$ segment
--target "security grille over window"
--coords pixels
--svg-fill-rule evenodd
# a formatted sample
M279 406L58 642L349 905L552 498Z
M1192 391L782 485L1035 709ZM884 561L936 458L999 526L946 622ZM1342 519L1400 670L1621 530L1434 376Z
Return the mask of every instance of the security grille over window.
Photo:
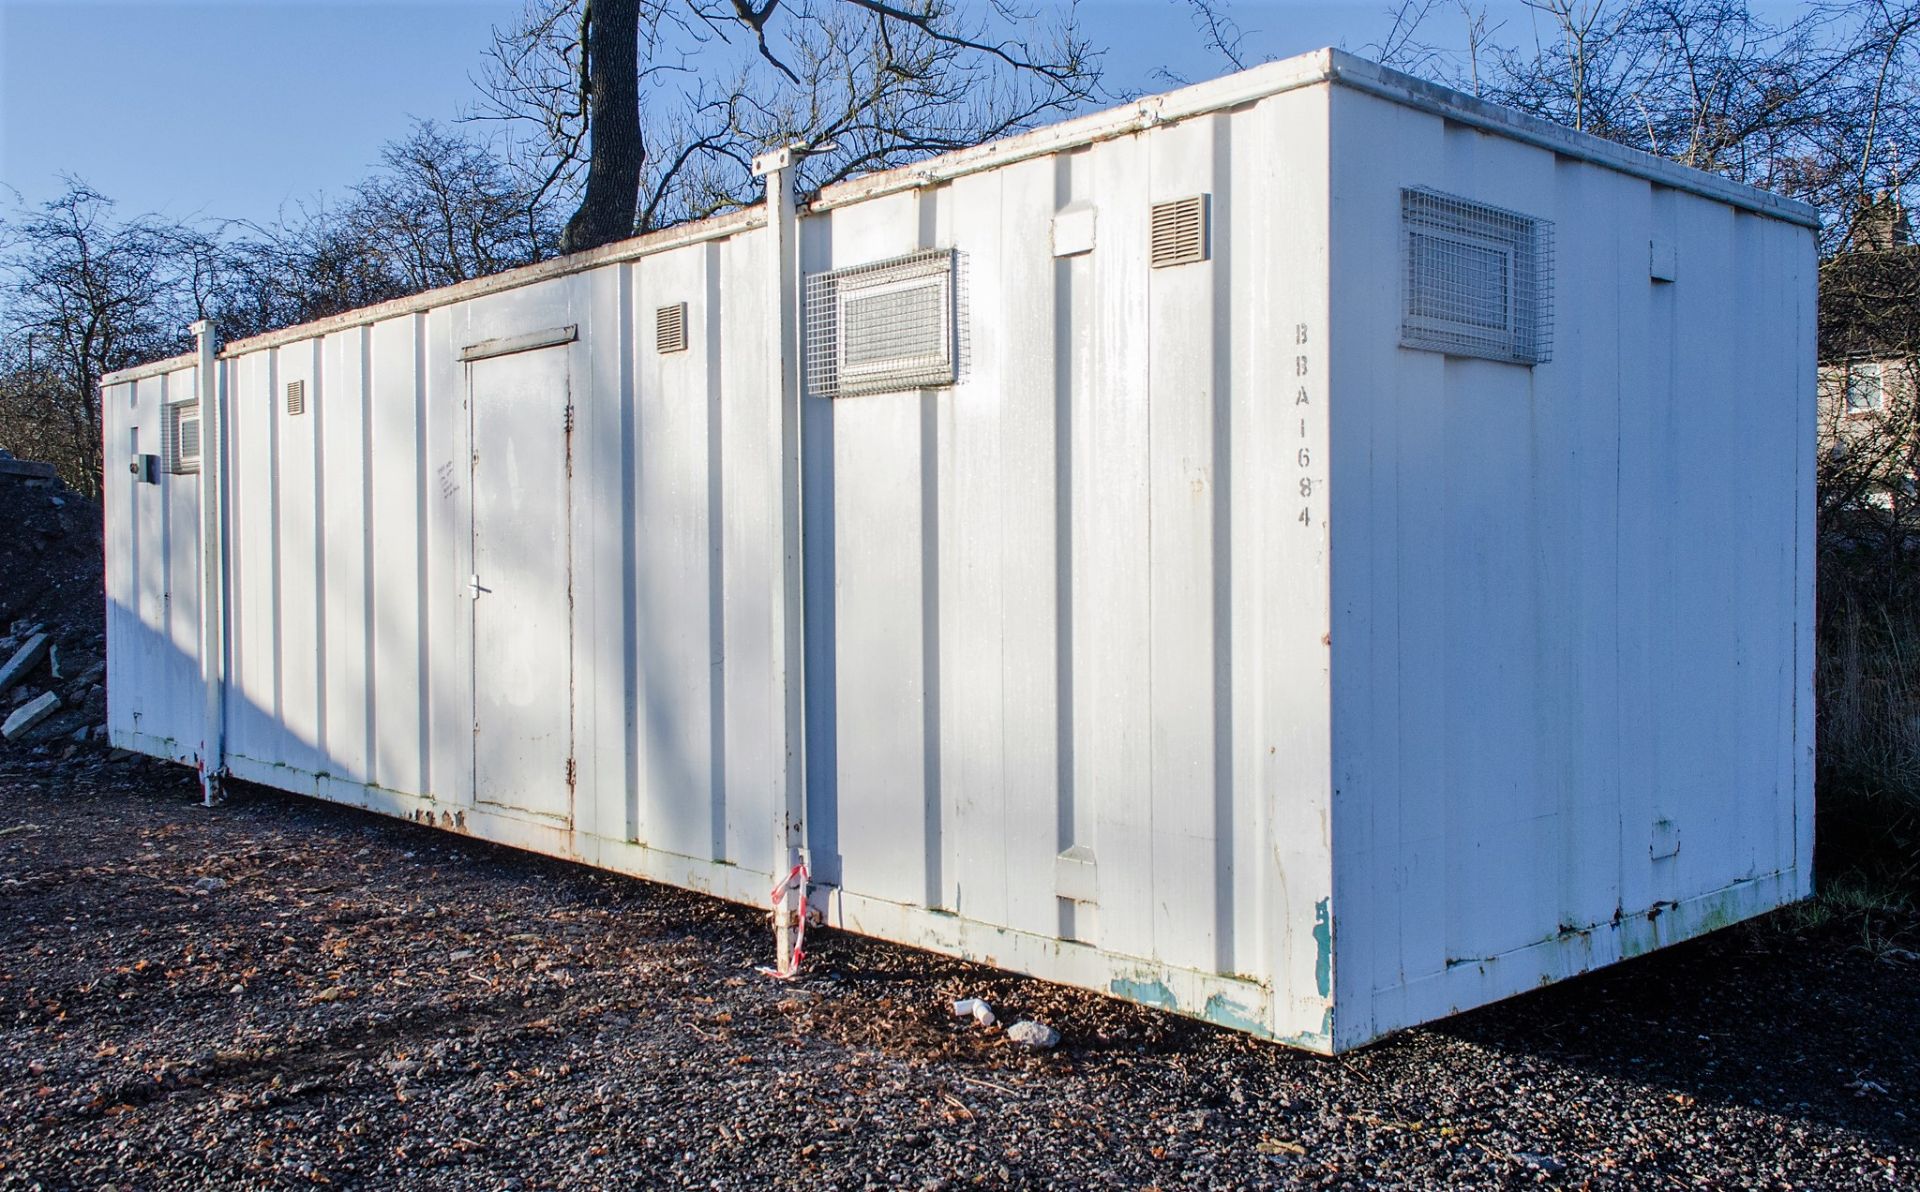
M1407 347L1530 365L1550 359L1552 328L1553 223L1426 189L1405 189L1402 194L1405 295L1400 343Z
M188 401L166 406L162 423L162 456L167 472L174 474L189 474L200 472L200 423L198 401Z
M949 249L926 251L858 267L807 275L805 291L806 373L809 392L824 397L845 397L955 384L961 355L960 319L956 319L959 270L957 253Z
M288 383L285 387L286 411L291 416L296 416L304 414L306 407L306 388L304 380L296 380Z
M687 347L686 328L687 305L683 302L656 308L656 352L663 354L685 351Z
M1157 204L1151 209L1151 268L1160 268L1200 262L1208 259L1208 196L1204 194Z

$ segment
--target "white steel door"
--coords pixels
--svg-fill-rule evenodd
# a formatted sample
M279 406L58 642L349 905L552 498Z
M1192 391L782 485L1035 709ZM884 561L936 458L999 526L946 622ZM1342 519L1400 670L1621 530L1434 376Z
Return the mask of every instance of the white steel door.
M572 698L570 602L570 404L566 350L546 347L470 363L472 542L473 773L475 802L568 820L572 813Z

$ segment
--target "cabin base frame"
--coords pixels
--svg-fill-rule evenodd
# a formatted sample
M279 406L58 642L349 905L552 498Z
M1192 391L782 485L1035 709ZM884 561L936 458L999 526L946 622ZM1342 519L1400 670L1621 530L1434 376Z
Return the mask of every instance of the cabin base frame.
M1259 982L1182 969L1104 951L1092 945L973 921L958 914L854 894L832 886L814 887L808 907L828 927L947 956L1209 1022L1322 1055L1344 1053L1404 1029L1541 988L1766 914L1810 895L1810 880L1795 868L1742 881L1705 894L1573 930L1498 955L1452 960L1446 969L1373 994L1372 1021L1356 1039L1342 1033L1332 1001L1288 1022L1276 1022L1272 990ZM380 788L242 756L228 757L231 775L269 787L745 905L765 905L767 876L753 869L587 834L537 819ZM113 746L191 765L192 751L144 734L115 732Z

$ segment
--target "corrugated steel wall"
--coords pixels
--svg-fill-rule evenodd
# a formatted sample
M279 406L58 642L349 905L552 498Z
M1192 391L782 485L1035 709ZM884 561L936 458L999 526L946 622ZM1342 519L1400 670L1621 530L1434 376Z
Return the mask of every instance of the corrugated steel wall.
M778 492L766 466L773 394L763 375L763 253L758 237L734 236L249 353L228 360L233 452L230 751L237 766L289 769L323 793L360 802L368 787L460 807L474 801L475 716L500 703L534 717L555 706L570 711L576 831L704 860L765 866L770 847L770 719L777 702L767 662L768 559L776 551ZM566 657L572 688L520 693L502 659L474 649L475 485L518 483L511 459L478 458L471 402L525 398L484 389L493 362L461 363L462 346L567 324L581 329L575 342L530 353L571 396L571 431L556 404L549 424L512 428L515 434L548 434L570 463L570 488L540 512L570 551L572 624L526 624L542 649ZM687 301L692 350L662 356L652 345L655 306ZM571 853L567 816L520 815L528 841ZM289 382L306 382L307 413L289 415L283 395ZM549 774L526 774L527 783L567 784L563 751ZM549 805L499 803L491 812L510 816ZM513 582L488 573L483 586Z
M1327 1051L1750 914L1805 889L1810 845L1811 240L1807 230L1421 111L1499 122L1332 53L1275 66L1176 96L955 159L916 185L897 175L834 187L798 223L800 269L810 274L948 246L958 251L964 350L955 387L801 403L803 689L787 676L783 406L771 368L770 234L756 212L224 352L231 427L228 762L238 775L760 904L782 859L788 715L805 710L806 842L831 923L1115 993ZM1557 221L1555 359L1535 369L1398 349L1400 187L1426 185ZM110 716L116 742L187 760L199 756L197 479L123 480L108 491ZM108 383L108 451L155 450L163 402L193 395L194 369L158 369ZM1210 195L1210 260L1150 268L1152 204ZM1055 216L1091 209L1091 251L1052 252ZM1680 245L1678 281L1653 284L1643 270L1653 235ZM482 342L550 330L555 346L462 362ZM685 302L687 350L658 351L655 312Z
M1300 1031L1319 1024L1313 889L1326 890L1325 518L1299 525L1282 491L1298 484L1292 399L1295 325L1324 332L1325 92L1301 90L1249 107L840 209L804 224L804 268L814 272L948 244L962 251L971 355L954 390L811 403L807 484L810 837L822 870L855 895L915 905L1203 973L1298 973ZM1146 226L1153 202L1212 195L1212 262L1151 270ZM1095 209L1094 251L1055 259L1047 251L1053 213L1076 203ZM1069 851L1093 865L1095 898L1063 898L1054 858ZM1324 444L1324 407L1314 408L1311 448ZM1285 881L1272 879L1274 850L1287 850Z
M183 762L199 757L203 734L199 641L201 632L200 493L197 475L167 475L163 465L156 484L137 484L129 466L135 456L162 454L161 427L166 406L196 397L197 369L189 365L103 389L105 479L103 501L106 567L109 723L116 741L126 747Z
M1809 230L1344 89L1334 99L1335 519L1335 815L1341 1033L1360 1038L1503 995L1801 896L1811 877L1810 667L1815 243ZM1379 351L1398 336L1400 187L1424 185L1556 222L1554 358L1532 369L1416 351ZM1677 248L1676 279L1650 278L1650 243ZM1392 154L1342 151L1348 145L1394 145Z
M965 363L955 388L805 403L808 837L843 924L927 944L958 922L953 949L1008 961L1065 946L1068 978L1272 1031L1267 989L1276 964L1302 974L1284 1033L1312 1033L1324 1020L1326 832L1325 523L1264 512L1292 477L1275 471L1294 324L1324 325L1325 89L1313 89L803 218L801 267L812 272L950 244L961 252ZM767 376L764 234L748 230L614 264L226 356L231 452L229 761L235 773L758 901L772 864L780 690L772 631L780 516L775 382ZM579 338L538 352L546 381L571 393L570 488L548 498L571 559L572 624L526 623L537 654L567 656L526 703L501 649L476 648L476 608L513 597L487 556L476 487L525 484L477 434L497 368L458 359L468 344L571 324ZM499 769L488 725L545 722L563 705L574 766L570 817L551 789L501 800L475 762ZM1145 231L1152 201L1212 195L1211 263L1150 270ZM1054 213L1075 202L1095 209L1094 251L1056 258L1049 249ZM691 349L663 355L651 341L656 307L686 302ZM174 693L187 755L198 738L190 637ZM526 741L526 789L568 781L544 739ZM173 477L136 495L155 510L196 486ZM143 665L116 672L116 692L153 690ZM183 533L198 533L192 503L173 502ZM305 412L288 411L290 383L305 384Z

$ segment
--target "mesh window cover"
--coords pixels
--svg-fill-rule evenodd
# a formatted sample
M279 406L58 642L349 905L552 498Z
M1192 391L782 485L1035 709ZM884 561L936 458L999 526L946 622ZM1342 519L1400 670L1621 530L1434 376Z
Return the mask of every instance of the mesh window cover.
M1543 220L1427 190L1403 190L1402 211L1405 283L1401 344L1407 347L1530 365L1550 358L1552 323L1553 224Z

